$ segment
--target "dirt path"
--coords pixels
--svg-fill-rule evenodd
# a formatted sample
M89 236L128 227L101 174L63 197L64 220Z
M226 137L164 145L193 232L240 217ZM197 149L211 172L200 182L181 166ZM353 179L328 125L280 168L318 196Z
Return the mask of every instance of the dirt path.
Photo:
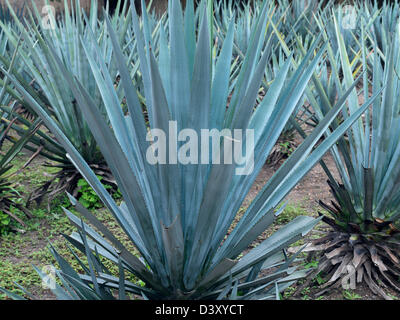
M325 202L328 202L333 199L327 182L327 177L321 165L317 164L300 182L289 194L286 198L288 202L301 207L305 209L311 213L316 212L319 208L318 201L321 200ZM265 164L257 178L246 199L246 203L250 202L257 194L262 187L272 176L277 171L278 167ZM323 160L336 179L340 182L340 177L337 171L332 155L328 152L323 158ZM296 135L295 141L297 146L301 143L301 139ZM280 163L281 165L284 161L283 159Z

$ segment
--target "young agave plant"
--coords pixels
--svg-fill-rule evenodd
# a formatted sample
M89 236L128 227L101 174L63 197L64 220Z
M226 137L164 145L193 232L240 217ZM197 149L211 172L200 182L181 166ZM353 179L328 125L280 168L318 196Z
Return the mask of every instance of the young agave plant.
M317 13L314 22L318 27L318 31L326 34L334 53L338 53L339 51L336 35L336 24L338 25L343 38L344 43L346 44L346 48L349 48L348 53L350 61L357 59L360 47L359 40L361 36L361 24L366 19L371 19L364 16L364 13L359 3L355 2L351 5L345 3L336 5L328 10L322 10Z
M368 20L368 26L370 29L374 40L377 45L377 49L387 53L388 47L391 43L392 35L397 31L400 14L400 4L396 1L390 1L386 0L378 2L370 0L362 3L361 8L362 11Z
M215 19L215 33L219 40L220 38L224 39L229 29L230 24L233 18L235 20L234 45L234 55L238 57L241 61L249 47L251 36L251 30L256 22L253 18L254 16L258 16L263 6L263 1L258 0L251 3L244 4L230 0L226 1L214 1ZM268 2L268 14L275 20L279 19L277 18L284 19L277 14L273 14L278 10L275 6L273 2ZM266 39L273 38L268 41L275 42L270 44L273 48L277 41L274 37L272 28L271 28L268 23L265 32ZM281 21L275 21L278 26Z
M315 14L330 9L333 3L332 0L326 1L317 1L299 0L295 1L285 0L277 0L278 7L284 17L281 29L284 35L287 43L295 42L295 37L301 37L303 41L310 34L317 34L315 19Z
M69 84L91 130L120 188L124 201L120 206L115 203L83 158L53 120L12 76L16 86L64 146L71 160L107 206L139 253L139 257L130 252L97 218L71 196L70 200L80 214L87 219L88 225L66 209L66 214L79 231L65 238L76 248L86 254L88 261L86 265L76 256L86 273L79 274L52 248L53 253L61 269L56 272L63 285L55 287L54 292L60 299L125 299L129 293L152 299L272 299L306 272L290 266L297 256L287 257L285 249L312 229L319 220L304 216L295 219L247 252L250 244L273 223L279 203L335 142L365 110L367 105L347 119L337 130L314 149L316 143L343 106L346 99L341 99L336 106L261 190L242 216L236 215L270 152L294 110L324 50L313 57L317 42L310 50L288 83L284 84L291 61L287 61L259 106L253 109L264 73L269 52L264 40L264 32L267 21L267 5L263 7L252 32L252 38L233 91L228 90L233 47L233 23L219 53L213 59L211 51L208 15L203 12L197 38L194 24L193 3L187 2L189 7L184 17L178 0L169 1L169 42L161 35L159 57L157 62L147 27L147 14L143 11L143 32L134 9L132 15L149 119L147 128L140 103L116 34L106 17L129 113L123 113L111 76L102 58L87 51L87 56L102 96L106 113L102 113L82 84L69 73L55 53L55 58ZM150 163L146 154L152 154L157 142L145 138L157 131L168 132L172 121L179 131L189 129L200 136L201 130L216 129L221 132L214 146L225 144L230 129L252 130L254 137L254 149L247 153L243 162L206 161L202 164L178 162ZM119 266L119 277L110 274L101 262L100 255ZM184 147L183 142L169 136L167 141L172 148L168 156L176 157L177 145ZM144 281L144 287L124 280L127 273ZM235 143L251 144L251 138L235 137ZM248 175L236 175L238 169L243 168L243 163L247 163ZM220 156L204 160L225 160ZM227 101L232 94L228 108Z
M399 225L400 211L400 194L398 190L400 175L400 146L398 139L400 134L399 103L398 90L400 82L396 71L400 66L399 29L388 48L383 65L375 43L370 49L363 30L359 60L351 66L341 33L337 27L337 40L340 52L339 65L331 56L330 63L333 70L342 71L343 78L336 72L332 73L333 80L328 87L337 86L335 90L339 94L351 85L361 64L363 73L363 95L365 99L371 94L376 94L384 87L382 94L375 100L372 110L368 110L363 118L354 125L331 151L341 178L341 184L335 180L332 173L328 170L329 181L328 182L335 200L328 204L320 202L321 205L330 215L323 214L323 220L335 229L329 235L315 241L313 246L307 247L305 251L321 251L325 252L315 273L325 272L327 281L325 287L340 286L344 277L352 276L360 283L365 281L373 292L387 299L392 299L385 292L380 284L400 290L398 275L400 271L400 249L399 245L400 233ZM341 121L359 110L359 92L355 90L349 96L347 112L343 112ZM330 108L329 99L325 99L325 108L319 108L317 114L322 115ZM335 120L334 127L340 122ZM325 97L329 96L325 88ZM368 70L371 64L373 70Z
M51 21L49 26L36 22L41 20L39 13L31 14L31 21L24 24L19 20L14 11L10 8L15 20L14 25L7 25L0 22L1 27L6 34L11 45L16 46L20 37L23 41L19 54L23 63L23 71L14 67L14 75L24 87L30 93L46 112L56 120L58 125L85 159L105 183L115 187L115 182L108 168L93 136L64 77L60 76L61 71L58 67L48 49L49 42L57 53L57 57L63 61L69 72L79 79L100 109L104 110L103 101L95 80L95 75L91 73L89 61L85 57L85 51L98 50L104 58L115 82L117 82L117 70L111 58L112 54L112 48L111 41L105 31L106 25L98 19L97 1L93 1L88 19L81 10L79 1L75 1L76 7L71 6L71 10L68 9L68 1L65 0L65 14L63 18L56 21L54 16L50 16ZM66 191L76 194L77 183L81 177L79 173L65 156L65 151L60 145L53 142L47 136L45 148L50 157L55 163L49 164L61 169L53 178L31 195L30 200L40 202L46 192L50 199L62 192ZM121 14L113 17L112 24L121 34L125 34L130 22L124 15L127 11L127 4ZM3 64L7 70L10 60L0 57ZM36 139L39 148L42 147L41 140ZM121 43L126 40L121 38Z

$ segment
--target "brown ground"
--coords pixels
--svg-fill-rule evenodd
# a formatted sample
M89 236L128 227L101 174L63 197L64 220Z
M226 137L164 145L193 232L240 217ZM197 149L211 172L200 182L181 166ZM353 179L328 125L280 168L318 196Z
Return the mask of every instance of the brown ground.
M302 180L290 193L287 197L287 200L291 203L299 205L313 212L318 209L318 200L322 200L326 202L332 199L329 188L326 182L327 178L325 173L320 165L316 165ZM247 197L248 201L252 200L268 179L276 172L277 168L276 166L272 166L265 164L249 194ZM333 171L335 178L339 178L335 165L331 155L327 154L323 159L329 169Z

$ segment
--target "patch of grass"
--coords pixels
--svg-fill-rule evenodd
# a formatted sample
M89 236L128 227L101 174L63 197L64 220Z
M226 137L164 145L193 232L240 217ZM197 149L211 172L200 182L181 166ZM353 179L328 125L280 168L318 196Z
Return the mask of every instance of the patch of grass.
M16 262L10 259L0 260L0 287L3 287L19 295L23 294L23 291L16 286L13 282L17 283L22 286L26 288L30 288L37 292L41 288L36 285L41 283L40 278L36 272L34 271L33 267L23 262ZM0 297L4 299L6 295L0 295Z
M7 233L9 230L11 222L11 220L10 216L5 213L1 211L0 212L0 236Z
M90 209L97 209L103 207L103 204L97 194L85 179L81 178L78 182L77 185L79 189L78 193L78 197L79 201L85 208ZM112 195L115 200L121 199L122 195L119 189L113 193L112 186L105 184L104 186ZM102 176L96 176L101 182Z
M344 290L342 293L344 298L347 300L358 300L363 298L358 294L352 291L348 290Z
M24 233L8 232L0 237L0 286L19 295L23 295L23 291L14 283L16 282L40 299L52 298L50 291L42 288L42 281L34 269L33 264L39 269L52 264L57 267L56 261L48 249L50 242L58 252L78 272L82 271L82 268L68 247L66 239L61 234L69 235L77 229L69 221L63 211L63 207L82 217L74 211L66 195L59 195L50 204L50 211L48 213L46 200L38 208L31 208L33 219L23 219L27 226ZM35 159L31 166L24 170L22 175L11 176L11 181L22 195L26 196L43 182L48 180L50 175L54 172L54 168L43 166L43 162ZM132 253L137 253L137 251L107 209L97 204L94 213ZM118 266L102 257L102 262L113 275L118 276ZM15 168L24 163L30 156L22 154L20 158L16 158ZM127 274L126 279L140 285L144 284L130 274ZM86 259L85 255L75 251L76 255L85 263ZM6 299L5 294L0 294L0 299Z
M311 289L310 287L305 287L307 288L302 289L301 294L304 296L308 295L309 293L310 295Z
M319 264L319 262L315 260L313 260L309 262L304 264L304 268L306 269L317 268Z
M305 215L309 215L309 214L304 208L290 204L287 204L285 208L281 214L280 213L275 222L280 225L286 224L294 219L299 216Z
M388 296L394 300L398 300L399 298L389 293L388 292Z
M319 273L314 280L319 284L317 285L321 285L327 282L327 280L326 280L322 277L320 273Z
M279 145L281 153L283 154L285 158L289 157L293 152L294 151L294 147L292 146L292 142L290 141L286 141L284 142L280 142Z
M36 159L28 166L28 167L12 177L13 182L16 184L16 187L19 191L26 192L28 187L30 192L39 187L44 183L49 180L50 176L56 173L60 170L59 168L46 166ZM13 160L12 164L13 166L9 172L10 174L15 173L26 163L30 156L24 152L20 152L17 157Z
M62 212L61 206L64 202L63 198L56 201L56 207L51 207L55 214L47 213L46 209L40 208L33 211L35 218L29 221L27 224L29 228L25 234L19 233L9 233L0 239L0 286L20 295L24 293L13 283L16 282L36 296L42 298L51 296L49 292L41 287L41 280L34 269L32 264L41 270L44 266L53 265L57 266L56 262L48 248L49 242L53 246L62 257L78 272L84 271L81 266L67 246L68 242L60 234L65 234L69 235L76 230L70 223L67 217ZM96 211L96 215L113 233L133 253L137 252L129 240L120 228L116 221L104 207ZM113 275L118 276L119 272L118 265L104 258L100 259L105 266ZM126 279L139 285L144 285L140 281L131 274L127 274ZM74 250L74 252L83 263L87 263L86 256L80 252ZM4 299L5 295L0 295L0 299Z
M292 286L290 287L288 287L283 293L283 299L287 299L291 297L296 292L296 288Z

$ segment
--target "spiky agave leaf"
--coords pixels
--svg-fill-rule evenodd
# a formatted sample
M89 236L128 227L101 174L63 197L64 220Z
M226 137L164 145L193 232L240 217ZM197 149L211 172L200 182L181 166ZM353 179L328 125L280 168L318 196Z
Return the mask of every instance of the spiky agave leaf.
M229 95L229 72L231 63L233 36L232 25L221 51L216 57L211 57L207 16L204 12L195 48L194 68L189 68L189 54L192 48L183 39L183 17L179 0L169 2L169 51L160 51L159 61L168 61L170 67L166 75L160 76L161 63L156 61L146 36L140 29L137 16L134 9L132 15L149 116L149 128L146 125L139 100L116 35L106 17L129 113L122 113L110 76L101 59L86 51L93 73L98 74L96 81L102 95L106 114L102 114L79 80L69 73L55 54L56 63L62 70L116 180L123 196L124 201L119 207L104 188L83 158L58 126L13 77L16 86L66 149L70 158L106 205L140 253L141 259L130 253L98 219L70 196L71 202L90 223L86 225L66 209L66 214L80 231L66 238L70 243L88 257L85 275L79 275L54 252L61 268L60 277L65 287L61 297L85 299L105 299L113 289L122 290L153 299L191 299L236 297L237 290L241 290L244 299L259 299L274 298L277 293L305 274L289 267L292 261L281 251L308 232L319 221L309 217L299 217L279 230L241 258L241 254L274 220L276 207L298 182L362 113L367 107L361 108L344 122L338 129L313 151L315 144L344 105L345 96L261 190L232 231L227 235L241 205L275 143L302 95L324 50L313 56L317 42L310 50L287 85L283 86L291 61L288 60L262 102L253 113L253 108L264 72L269 51L265 44L263 31L267 20L267 5L262 9L232 95L228 110L225 105ZM179 129L190 128L199 133L201 129L254 129L255 151L247 156L254 156L254 170L247 175L235 175L236 164L150 164L146 159L146 152L151 145L146 139L148 128L167 129L169 120L176 120ZM119 265L119 269L135 275L145 282L145 287L139 287L122 279L108 275L97 256L102 256ZM267 269L273 272L263 275Z

